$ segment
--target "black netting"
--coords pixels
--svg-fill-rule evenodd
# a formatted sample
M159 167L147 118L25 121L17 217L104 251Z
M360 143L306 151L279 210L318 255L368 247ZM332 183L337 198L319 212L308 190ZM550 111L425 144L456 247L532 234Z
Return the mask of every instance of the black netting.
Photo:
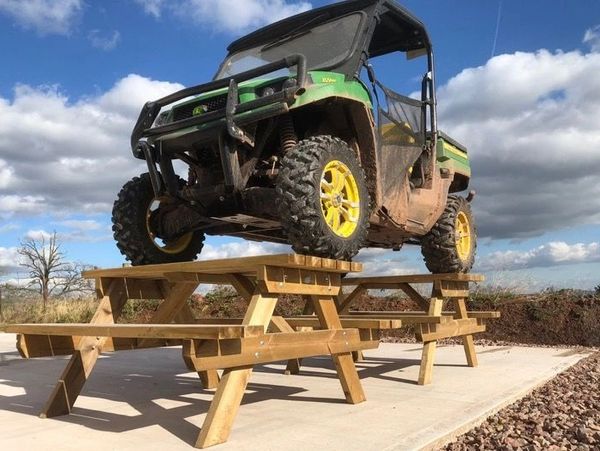
M425 133L424 129L426 125L423 107L423 103L417 100L397 94L378 84L385 97L379 105L378 124L378 144L377 148L384 204L389 210L394 211L394 207L387 203L397 203L401 197L408 195L408 188L410 170L423 151Z
M379 123L380 137L384 143L391 145L422 147L424 143L424 129L425 125L423 105L422 102L393 92L379 84L385 96L385 104L380 105L379 112Z

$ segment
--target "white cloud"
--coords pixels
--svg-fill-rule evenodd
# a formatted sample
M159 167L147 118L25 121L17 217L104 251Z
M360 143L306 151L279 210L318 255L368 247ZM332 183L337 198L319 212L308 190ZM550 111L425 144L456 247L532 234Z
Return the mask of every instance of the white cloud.
M20 258L17 247L12 247L8 248L4 247L0 247L0 272L10 272L14 270L19 267Z
M519 251L511 250L494 252L480 259L478 263L478 269L486 271L493 270L510 270L526 268L546 267L569 264L600 262L600 243L596 242L586 243L567 244L566 242L559 241L548 243L527 251Z
M46 207L43 196L31 195L20 196L18 195L2 195L0 189L0 216L11 216L15 214L32 213L41 212Z
M205 244L203 250L199 256L199 260L206 260L243 257L291 252L290 246L272 243L247 241L233 241L218 245Z
M157 81L131 74L116 82L110 90L102 94L73 101L55 87L34 87L17 85L13 100L0 99L0 154L6 163L0 167L1 180L0 189L0 216L28 213L33 214L105 213L109 211L120 187L131 177L145 171L143 162L134 159L129 148L129 135L142 106L147 100L158 98L182 88L181 84Z
M52 238L53 234L44 230L39 229L41 230L28 230L25 235L25 239L30 240L40 241L42 240L46 241L46 242Z
M72 229L80 231L95 231L100 229L104 226L95 220L76 220L70 219L72 220L65 220L60 222L60 224Z
M83 0L0 0L0 12L10 16L20 25L27 29L34 29L39 33L43 35L48 34L54 34L65 35L69 34L76 20L82 12L83 6Z
M135 0L143 6L145 12L157 18L161 16L164 11L168 11L183 20L208 27L212 30L222 31L237 34L245 32L299 13L311 9L312 3L305 1L268 0L176 0L169 2L158 0Z
M146 14L153 16L156 18L161 18L162 10L165 5L165 0L135 0L135 2L142 6Z
M88 39L92 46L105 51L109 51L115 48L120 41L121 37L120 32L116 30L114 30L111 32L104 33L97 29L93 29L88 34Z
M386 249L373 248L361 249L355 260L364 263L363 272L360 273L361 276L385 276L394 275L413 274L423 272L423 268L419 268L415 263L410 260L407 255L407 249L398 252Z
M479 192L474 204L480 235L496 238L525 238L568 226L600 223L600 154L597 150L600 142L600 129L597 125L600 107L600 53L539 51L534 53L520 52L493 57L483 66L463 70L439 90L440 127L468 146L474 167L471 187Z
M584 34L583 43L588 44L593 52L600 52L600 25L597 25L592 28L588 29Z
M0 188L4 188L8 186L11 182L14 172L13 168L8 165L6 161L0 159Z

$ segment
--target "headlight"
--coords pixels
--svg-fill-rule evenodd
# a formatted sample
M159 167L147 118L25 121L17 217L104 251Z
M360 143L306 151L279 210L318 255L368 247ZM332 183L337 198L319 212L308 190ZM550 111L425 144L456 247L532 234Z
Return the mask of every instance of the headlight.
M164 111L166 112L161 112L154 122L154 127L157 127L163 125L167 123L170 111Z
M271 95L275 94L275 88L270 86L266 86L268 87L263 88L261 92L261 97L271 96Z

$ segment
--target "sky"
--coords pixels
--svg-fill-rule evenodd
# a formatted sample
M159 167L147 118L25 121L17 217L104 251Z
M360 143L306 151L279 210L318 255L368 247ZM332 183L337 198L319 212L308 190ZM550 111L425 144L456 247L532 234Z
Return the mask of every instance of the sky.
M118 266L124 262L112 239L110 213L115 196L126 181L144 171L144 163L132 157L127 141L143 102L212 79L228 43L239 36L284 17L331 2L325 1L255 0L0 0L0 269L6 281L19 277L17 248L22 240L59 233L68 259L102 267ZM489 282L522 291L533 291L551 286L589 289L600 283L600 24L600 2L593 0L520 1L514 0L407 0L402 3L427 25L435 50L440 128L467 146L472 160L473 176L470 188L478 191L473 206L480 237L475 271L486 273ZM365 249L357 258L366 262L366 271L379 274L425 272L419 248L407 246L399 252ZM398 54L372 60L379 79L391 88L408 94L418 89L422 59L408 63ZM288 247L210 236L200 258L218 258L289 251Z

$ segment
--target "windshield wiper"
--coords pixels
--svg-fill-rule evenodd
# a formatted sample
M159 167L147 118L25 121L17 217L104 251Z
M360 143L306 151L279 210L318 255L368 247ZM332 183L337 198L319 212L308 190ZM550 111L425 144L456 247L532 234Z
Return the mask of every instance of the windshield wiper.
M320 14L307 22L293 29L289 32L284 34L275 40L270 42L266 44L261 48L261 52L270 48L275 47L286 42L290 40L309 33L313 31L310 29L306 30L305 28L328 14Z

